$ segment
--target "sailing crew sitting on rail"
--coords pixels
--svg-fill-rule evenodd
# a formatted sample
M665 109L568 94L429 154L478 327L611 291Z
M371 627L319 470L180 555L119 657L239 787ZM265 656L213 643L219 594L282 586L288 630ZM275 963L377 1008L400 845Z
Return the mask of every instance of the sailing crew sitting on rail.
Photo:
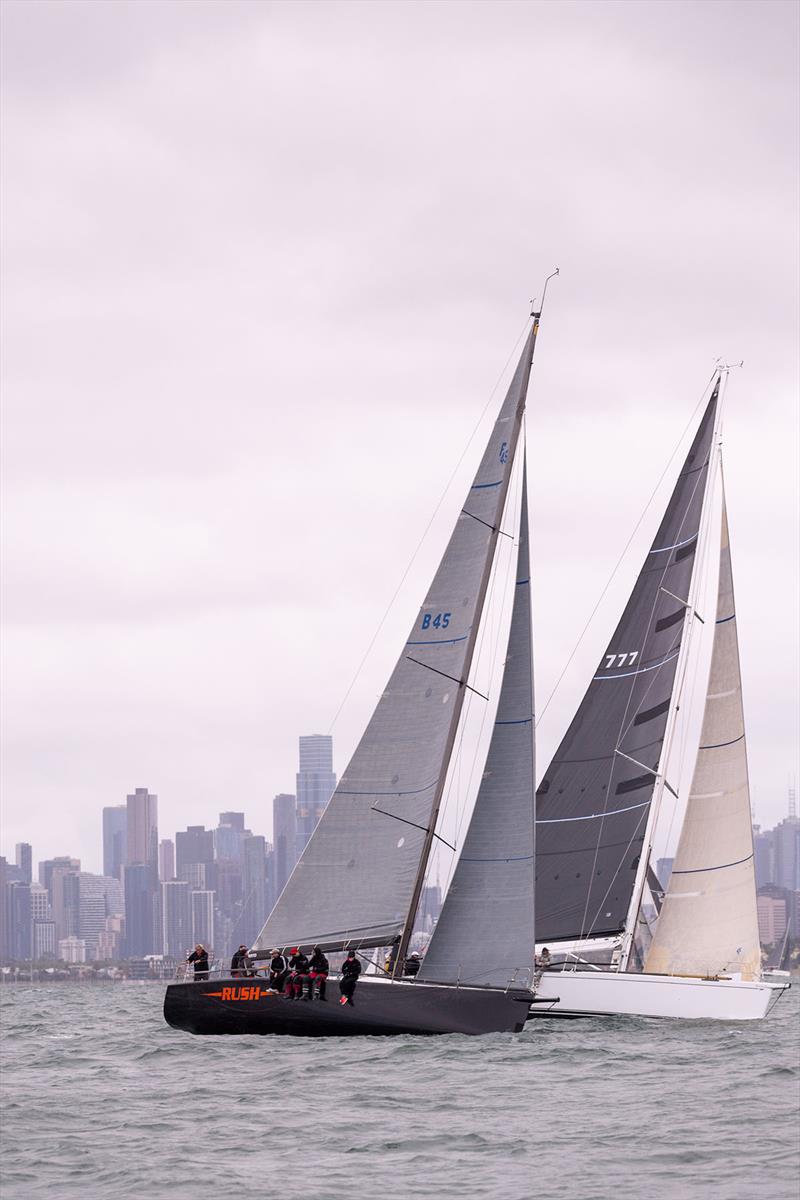
M231 977L248 976L253 973L249 970L248 949L246 945L241 944L232 957L231 962Z
M308 957L303 952L301 948L295 947L292 951L292 956L289 961L289 975L285 985L285 995L292 999L300 999L303 994L304 986L308 977L309 963Z
M406 976L415 976L419 971L421 963L419 952L413 952L410 956L405 959L403 973Z
M319 946L314 946L309 964L308 983L308 998L313 999L314 995L315 983L317 984L319 1001L326 1001L326 982L329 970L329 962Z
M354 950L350 950L347 957L342 965L339 986L341 994L340 1003L344 1005L348 1004L354 1006L353 996L361 969L361 965Z
M544 947L541 952L540 955L536 956L536 964L541 970L545 970L549 969L551 962L551 956L548 948Z
M269 965L269 987L278 992L282 992L288 972L286 957L276 948L271 951L271 957Z
M201 944L197 944L193 952L188 956L186 962L194 964L194 978L195 982L208 980L209 974L209 964L208 953Z

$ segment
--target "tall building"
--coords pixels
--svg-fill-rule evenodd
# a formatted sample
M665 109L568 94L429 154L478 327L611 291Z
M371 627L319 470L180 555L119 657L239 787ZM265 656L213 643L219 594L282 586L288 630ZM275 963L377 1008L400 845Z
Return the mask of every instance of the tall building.
M786 932L789 916L786 891L774 885L767 885L757 893L757 907L759 934L759 939L762 945L773 946L781 942Z
M175 849L174 842L170 839L163 839L159 844L159 878L161 882L168 881L176 878L175 863Z
M243 901L239 936L241 941L250 945L254 942L268 915L267 844L263 836L252 836L243 841L243 868L242 879Z
M176 878L184 880L189 880L189 869L199 864L209 867L214 863L214 834L212 830L206 830L203 825L187 827L186 831L176 833L175 841L176 853ZM192 879L197 879L196 872Z
M275 860L275 877L274 881L276 896L281 893L297 861L297 805L295 795L279 794L273 798L273 840Z
M106 928L107 917L122 917L124 913L124 901L122 887L119 879L82 872L79 876L79 916L78 935L85 943L87 956L90 961L98 957L98 937Z
M753 825L754 865L756 887L759 888L774 881L774 830L763 831L759 825Z
M52 913L48 891L41 884L35 883L31 883L31 913L33 921L48 921L52 920Z
M51 905L52 903L52 874L57 869L66 869L80 872L81 860L65 856L60 856L53 859L43 861L39 863L38 870L39 881L51 894Z
M232 812L220 813L218 826L214 832L214 850L217 861L233 861L240 862L242 855L242 842L245 836L250 836L250 832L245 830L244 819L244 813Z
M103 807L103 874L107 877L122 878L122 869L127 861L127 805Z
M189 884L181 880L173 880L160 883L161 954L180 960L185 958L187 952L192 946L192 916Z
M158 844L157 819L157 796L150 794L146 788L137 788L134 793L127 796L126 811L126 865L144 863L150 867L153 887L157 881L158 862L157 857Z
M781 887L793 890L800 890L800 818L789 816L780 821L773 831L774 845L774 877L772 882Z
M79 935L80 903L80 871L68 864L79 860L63 859L60 863L57 859L49 875L50 881L49 893L53 920L55 921L58 940Z
M336 776L333 771L332 760L332 737L328 735L311 735L299 737L299 770L296 777L297 815L297 857L301 854L336 787Z
M215 902L215 892L206 890L196 890L191 892L191 916L192 928L191 941L192 945L201 944L209 951L213 950L215 943L215 922L214 918Z
M50 920L34 920L32 929L33 943L33 956L36 961L55 958L57 945L55 921Z
M22 871L22 881L28 884L32 883L32 848L30 844L26 843L17 843L15 849L15 859L17 867Z
M140 958L156 952L156 942L154 928L154 896L151 884L151 873L148 864L140 863L127 866L124 873L125 930L124 949L125 956L129 958Z
M6 938L8 959L15 961L30 959L32 955L32 924L31 901L31 886L19 879L5 884L6 916L7 927Z

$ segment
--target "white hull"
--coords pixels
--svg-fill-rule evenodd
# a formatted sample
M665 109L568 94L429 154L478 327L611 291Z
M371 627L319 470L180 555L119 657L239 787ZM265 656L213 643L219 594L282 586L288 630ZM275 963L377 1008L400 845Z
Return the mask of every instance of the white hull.
M726 1020L753 1020L763 1018L789 984L759 981L744 981L735 975L728 979L713 980L604 971L552 971L544 971L536 989L537 1002L532 1006L531 1015L537 1017L566 1017L624 1015L654 1017Z

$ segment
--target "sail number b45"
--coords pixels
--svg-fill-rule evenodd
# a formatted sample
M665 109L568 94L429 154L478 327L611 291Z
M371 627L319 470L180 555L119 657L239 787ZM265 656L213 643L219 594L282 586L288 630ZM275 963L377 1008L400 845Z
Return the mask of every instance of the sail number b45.
M421 629L426 630L431 627L436 628L447 628L449 624L451 616L451 612L440 613L435 614L429 613L425 613L422 618Z

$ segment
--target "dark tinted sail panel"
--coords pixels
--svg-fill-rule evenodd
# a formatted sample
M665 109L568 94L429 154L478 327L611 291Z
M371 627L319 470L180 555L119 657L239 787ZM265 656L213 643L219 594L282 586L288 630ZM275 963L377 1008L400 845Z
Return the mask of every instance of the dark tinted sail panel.
M577 712L537 791L536 894L536 937L541 942L617 933L625 925L660 758L685 619L680 602L688 598L707 479L719 386L717 381L658 531L620 621Z
M355 943L364 946L390 944L404 927L436 802L446 774L449 749L463 698L460 682L468 675L488 574L491 566L521 424L538 322L534 324L465 503L433 580L391 676L343 776L257 941L258 949L320 943L328 948Z

